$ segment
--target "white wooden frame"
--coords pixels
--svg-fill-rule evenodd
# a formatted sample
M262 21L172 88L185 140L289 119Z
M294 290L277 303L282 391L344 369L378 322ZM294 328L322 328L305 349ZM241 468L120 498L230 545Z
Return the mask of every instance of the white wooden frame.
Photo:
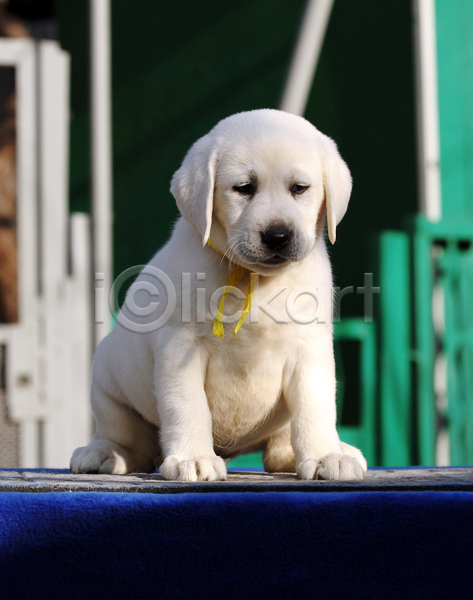
M0 341L7 346L6 363L6 380L9 412L12 419L21 423L20 454L24 463L37 464L38 444L38 432L37 421L42 417L43 411L37 391L38 367L35 349L38 330L36 291L38 276L37 243L37 205L36 134L35 71L36 60L34 43L28 40L0 40L0 65L15 67L16 101L16 164L17 184L16 188L18 261L18 323L0 326Z
M10 417L20 425L20 467L66 467L73 449L90 441L91 423L89 404L89 375L92 351L92 337L90 228L88 215L73 215L70 220L68 210L69 61L69 57L55 42L45 41L39 43L29 40L3 39L0 43L0 65L15 67L17 129L16 144L19 323L0 325L0 342L7 346L6 371L7 401ZM68 256L70 252L72 273L69 273Z

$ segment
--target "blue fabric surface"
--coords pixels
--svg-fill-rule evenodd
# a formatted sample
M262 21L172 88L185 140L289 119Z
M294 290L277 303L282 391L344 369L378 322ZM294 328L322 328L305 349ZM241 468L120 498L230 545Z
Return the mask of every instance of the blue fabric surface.
M0 597L7 599L77 598L124 599L128 598L277 599L341 599L470 598L473 594L473 492L457 492L239 493L176 494L172 495L117 493L12 493L0 493Z

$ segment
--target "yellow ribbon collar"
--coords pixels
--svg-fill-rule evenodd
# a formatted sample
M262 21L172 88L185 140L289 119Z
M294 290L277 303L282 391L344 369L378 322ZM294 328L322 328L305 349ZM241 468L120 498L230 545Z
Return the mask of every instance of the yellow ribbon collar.
M247 289L244 306L239 320L234 331L233 340L250 310L256 284L256 277L252 277L253 272L239 264L230 274L226 281L224 290L213 325L213 337L218 336L223 339L224 338L223 315L223 311L225 300L232 288L238 284L248 271L250 274L250 281ZM218 249L214 242L209 238L208 242L209 246L222 256L226 256L222 251Z

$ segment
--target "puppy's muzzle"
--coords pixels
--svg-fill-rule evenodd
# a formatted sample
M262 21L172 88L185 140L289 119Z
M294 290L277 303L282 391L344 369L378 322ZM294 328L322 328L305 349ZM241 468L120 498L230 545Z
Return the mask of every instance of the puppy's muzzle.
M294 235L292 230L287 225L274 225L269 227L264 231L260 231L261 240L262 244L269 250L276 253L281 252L291 241Z

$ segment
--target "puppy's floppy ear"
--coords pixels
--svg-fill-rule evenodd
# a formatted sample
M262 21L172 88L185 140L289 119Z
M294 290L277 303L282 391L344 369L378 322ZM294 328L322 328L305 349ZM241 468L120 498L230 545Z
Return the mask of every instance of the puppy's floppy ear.
M336 240L336 227L342 219L346 212L352 189L352 180L350 172L346 164L339 154L337 146L333 140L318 131L319 140L322 146L322 150L321 154L322 162L323 180L325 192L327 223L327 227L330 241L333 245Z
M207 243L210 233L212 220L214 187L217 164L217 152L210 134L196 141L185 157L180 169L173 176L170 190L176 200L177 205L182 215L202 236L203 247Z

